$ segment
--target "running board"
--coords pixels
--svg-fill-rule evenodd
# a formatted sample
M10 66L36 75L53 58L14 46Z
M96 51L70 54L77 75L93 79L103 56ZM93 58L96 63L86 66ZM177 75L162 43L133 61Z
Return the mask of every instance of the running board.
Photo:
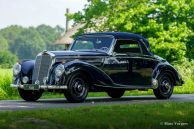
M108 86L95 84L94 86L106 88L109 88L122 89L134 90L138 89L139 90L144 90L153 89L155 88L149 85L134 85L136 86L132 85L123 85L113 84L113 86Z

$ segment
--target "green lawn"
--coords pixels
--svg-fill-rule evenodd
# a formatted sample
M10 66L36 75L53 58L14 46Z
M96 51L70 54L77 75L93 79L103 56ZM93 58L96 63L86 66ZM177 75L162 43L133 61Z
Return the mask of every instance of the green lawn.
M12 111L0 112L0 128L3 129L61 129L65 128L70 129L170 129L194 129L194 103L171 103L166 103L132 104L121 105L107 106L100 106L84 107L65 109L47 109L43 110L21 111Z

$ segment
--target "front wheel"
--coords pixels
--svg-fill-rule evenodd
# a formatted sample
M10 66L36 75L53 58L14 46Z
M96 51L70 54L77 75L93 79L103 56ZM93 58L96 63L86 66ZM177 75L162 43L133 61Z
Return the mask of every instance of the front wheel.
M107 93L111 98L118 98L122 97L125 91L126 90L116 89L110 89L112 90L108 90Z
M78 73L74 75L73 74L68 84L68 88L65 92L64 94L67 100L67 101L75 103L77 103L85 101L86 98L88 94L88 87L86 81L86 79L85 79L83 74L80 74Z
M20 88L18 88L19 94L21 97L23 99L27 101L35 101L39 99L42 95L43 91L39 90L40 91L25 90Z
M161 99L166 99L170 98L173 92L174 87L173 83L173 79L171 75L167 73L162 73L164 74L159 75L158 80L158 88L153 90L154 94L155 94L156 98Z

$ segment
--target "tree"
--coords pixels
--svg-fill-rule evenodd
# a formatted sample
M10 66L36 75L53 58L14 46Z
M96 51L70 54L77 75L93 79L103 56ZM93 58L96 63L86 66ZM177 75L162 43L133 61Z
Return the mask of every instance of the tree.
M3 67L10 67L16 62L17 58L17 57L10 52L8 50L8 43L6 39L2 36L0 34L0 66Z
M45 24L38 26L36 29L39 33L41 37L45 43L46 45L46 49L49 50L53 50L55 46L54 47L54 43L56 40L61 34L62 33L64 32L64 29L59 26L57 26L53 28L47 25L43 25Z
M18 56L19 59L34 59L37 54L42 51L47 49L48 50L53 50L55 40L59 37L64 30L64 29L59 26L53 27L48 26L43 24L35 28L33 27L25 28L20 26L14 25L10 26L0 30L0 48L8 49L10 52Z
M0 53L0 66L3 67L9 68L10 67L14 64L16 63L17 59L17 57L7 50L1 50Z
M89 4L84 8L83 13L79 12L68 16L78 23L80 22L85 23L84 27L80 29L80 33L86 32L88 28L97 31L114 31L131 32L140 34L147 38L150 42L153 52L165 58L171 62L175 61L179 61L186 57L189 58L194 58L194 44L193 40L194 22L194 0L181 0L177 1L171 0L125 0L88 0Z
M15 43L16 38L18 38L18 37L23 30L23 29L25 29L20 26L16 25L12 25L10 26L5 28L0 31L0 33L3 37L4 38L7 40L8 46L11 52L12 51L13 51L14 48L16 44Z
M8 49L8 43L6 39L2 36L0 34L0 49L3 50L1 49L6 50Z
M43 40L39 34L36 30L35 28L31 27L28 29L24 29L21 33L16 39L15 42L15 47L13 48L13 52L16 53L19 59L34 59L38 53L46 49L46 48L45 44Z

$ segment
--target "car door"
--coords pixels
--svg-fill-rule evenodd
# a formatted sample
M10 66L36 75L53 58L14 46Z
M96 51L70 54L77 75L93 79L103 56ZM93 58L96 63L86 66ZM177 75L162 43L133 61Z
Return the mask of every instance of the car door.
M146 53L145 47L142 46L145 45L138 40L134 39L123 39L121 40L117 40L113 50L113 52L112 56L111 56L105 60L105 64L106 71L107 73L116 84L128 87L129 86L133 85L134 86L151 86L152 72L156 64L155 58L151 55L147 54Z

